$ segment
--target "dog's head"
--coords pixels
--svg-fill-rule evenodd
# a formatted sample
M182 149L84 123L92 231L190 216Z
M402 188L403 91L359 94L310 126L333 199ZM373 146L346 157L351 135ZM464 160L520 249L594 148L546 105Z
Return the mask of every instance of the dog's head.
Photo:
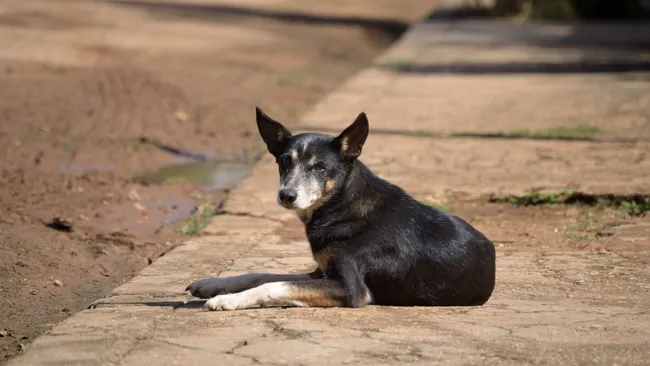
M262 138L266 144L269 152L275 157L279 167L280 181L280 187L278 193L278 202L286 208L312 212L334 195L342 188L355 159L359 157L369 131L368 121L365 113L361 113L352 124L336 137L313 133L306 133L293 136L283 125L267 116L261 109L257 107L257 125Z

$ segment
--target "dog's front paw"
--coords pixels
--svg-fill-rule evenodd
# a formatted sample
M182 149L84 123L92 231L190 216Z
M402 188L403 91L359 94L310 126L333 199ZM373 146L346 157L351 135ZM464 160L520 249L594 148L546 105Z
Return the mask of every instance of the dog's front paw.
M225 295L219 295L207 300L203 307L206 309L214 311L222 311L235 310L239 308L239 302L236 294L229 294Z
M209 278L196 281L188 286L185 291L189 291L193 296L201 298L211 298L218 295L227 293L231 292L229 288L229 283L228 279L224 278Z

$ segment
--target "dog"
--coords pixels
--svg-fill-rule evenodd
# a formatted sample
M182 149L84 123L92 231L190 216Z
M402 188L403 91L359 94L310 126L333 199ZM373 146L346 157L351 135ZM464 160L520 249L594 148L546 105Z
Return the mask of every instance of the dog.
M185 289L196 297L209 299L203 306L210 310L230 310L272 306L291 307L362 307L370 304L396 306L476 306L485 304L491 296L495 283L495 248L490 240L464 220L417 201L400 188L378 177L358 159L369 132L369 124L366 114L362 112L351 125L336 137L314 133L293 134L280 123L269 117L258 106L256 110L257 126L270 154L274 156L279 167L280 186L277 196L278 203L288 209L295 210L304 225L313 256L318 266L314 272L307 274L248 274L234 277L202 279L191 284Z

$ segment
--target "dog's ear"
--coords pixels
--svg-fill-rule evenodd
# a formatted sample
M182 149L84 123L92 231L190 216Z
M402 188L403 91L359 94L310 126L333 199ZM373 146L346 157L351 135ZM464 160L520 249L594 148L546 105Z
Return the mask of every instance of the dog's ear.
M348 127L337 137L333 141L335 148L337 148L344 159L353 160L359 157L369 132L369 123L366 114L362 111L358 116L354 122Z
M291 137L291 133L280 123L267 116L259 107L256 107L256 117L258 129L262 138L266 144L269 152L276 157L283 152L286 147L287 141Z

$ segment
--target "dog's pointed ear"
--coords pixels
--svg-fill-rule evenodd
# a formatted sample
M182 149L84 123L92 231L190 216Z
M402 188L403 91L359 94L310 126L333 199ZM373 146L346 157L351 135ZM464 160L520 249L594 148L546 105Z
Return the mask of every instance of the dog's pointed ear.
M291 135L290 131L285 128L282 124L274 120L268 116L258 107L256 107L256 117L258 129L262 138L266 144L269 152L273 155L277 157L286 147L287 142Z
M334 141L334 145L339 151L342 158L350 160L353 160L359 157L369 132L369 123L365 113L361 112L353 123L342 132Z

